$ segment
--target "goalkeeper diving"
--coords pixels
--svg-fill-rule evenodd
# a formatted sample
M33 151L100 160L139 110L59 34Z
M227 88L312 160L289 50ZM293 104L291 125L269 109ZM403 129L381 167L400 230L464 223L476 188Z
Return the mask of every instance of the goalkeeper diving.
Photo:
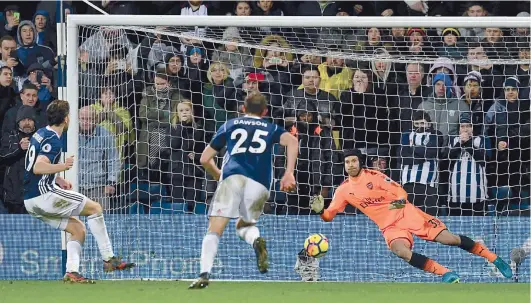
M423 255L412 251L413 243L413 234L422 239L451 246L456 246L471 253L484 258L495 265L502 275L507 278L512 278L512 270L508 264L481 243L474 241L465 235L455 235L449 231L442 221L422 211L407 201L407 193L401 186L382 173L365 167L366 156L356 149L345 151L344 156L344 165L349 177L337 189L329 207L325 210L323 196L317 196L312 199L311 206L312 210L319 214L324 221L331 222L338 212L342 212L348 204L354 206L370 218L378 227L382 233L389 248L395 255L409 263L413 267L438 275L442 276L442 281L448 283L459 283L459 277L456 273Z

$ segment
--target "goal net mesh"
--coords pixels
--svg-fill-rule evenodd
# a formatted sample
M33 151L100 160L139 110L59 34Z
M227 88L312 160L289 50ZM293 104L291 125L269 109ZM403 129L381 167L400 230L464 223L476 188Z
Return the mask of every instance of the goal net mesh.
M385 173L405 187L411 202L428 213L442 218L450 230L482 241L496 253L508 260L510 249L521 245L529 235L529 59L529 30L489 28L430 28L428 23L425 28L291 28L112 27L86 26L79 28L79 148L79 190L103 205L116 254L139 264L129 273L103 274L96 242L88 235L81 270L93 278L191 279L198 275L202 238L206 231L208 206L217 187L198 162L201 153L219 127L227 120L242 115L242 105L247 95L260 92L269 100L267 119L285 128L300 139L300 152L296 168L297 192L289 195L278 190L285 163L284 150L277 145L274 156L274 178L271 194L258 225L268 244L272 263L268 275L259 275L251 248L237 237L231 223L221 240L212 275L213 279L254 280L300 280L294 266L306 236L321 232L330 239L330 253L319 261L322 281L439 281L435 276L416 270L390 253L378 228L360 212L349 206L331 223L325 223L308 208L311 195L323 194L328 204L334 191L345 178L342 150L358 147L367 154L367 166ZM502 281L499 275L482 259L456 248L429 243L417 238L413 249L462 274L465 281L483 282ZM529 281L529 262L520 271L521 279Z

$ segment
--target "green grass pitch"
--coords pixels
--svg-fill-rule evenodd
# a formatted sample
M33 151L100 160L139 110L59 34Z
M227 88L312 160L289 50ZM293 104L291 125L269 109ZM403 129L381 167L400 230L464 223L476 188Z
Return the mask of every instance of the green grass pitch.
M530 303L530 285L525 283L481 284L429 284L397 283L340 283L328 282L324 283L270 282L265 283L253 282L219 282L213 281L208 289L198 290L187 290L188 282L122 281L98 281L93 285L80 285L64 284L60 281L0 281L0 303L76 303L80 302L95 303L164 303L175 302L198 303L247 303L296 303L300 302L325 303L381 303L492 303Z

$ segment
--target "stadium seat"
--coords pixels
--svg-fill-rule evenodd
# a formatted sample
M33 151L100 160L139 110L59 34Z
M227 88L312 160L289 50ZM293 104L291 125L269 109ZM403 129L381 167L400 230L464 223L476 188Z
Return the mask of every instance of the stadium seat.
M132 214L145 214L144 205L141 204L137 202L133 203L129 206L129 213Z
M181 203L163 202L158 201L152 203L150 209L150 214L183 214L185 213L186 205L185 203Z

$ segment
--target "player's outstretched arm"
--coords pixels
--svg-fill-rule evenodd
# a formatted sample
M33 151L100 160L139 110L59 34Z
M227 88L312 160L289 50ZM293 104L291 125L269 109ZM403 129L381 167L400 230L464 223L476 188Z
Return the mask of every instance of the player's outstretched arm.
M287 132L286 132L281 135L280 140L280 145L287 147L287 160L286 169L284 175L281 180L281 190L288 191L294 189L296 185L295 182L294 171L298 154L298 140L294 136Z
M73 165L74 161L74 157L72 156L66 159L65 163L51 164L51 163L48 157L41 155L40 154L37 158L33 168L33 173L37 175L42 175L53 174L71 169Z
M220 169L217 166L214 160L214 158L218 152L218 151L213 148L209 145L205 148L205 149L201 155L200 160L201 165L205 168L206 172L212 176L215 180L219 180L221 173Z
M336 216L338 212L342 212L345 208L348 203L344 196L342 192L341 185L337 190L328 208L324 210L324 198L320 195L313 197L310 202L310 206L315 213L320 214L321 219L327 222L332 221L335 216Z

